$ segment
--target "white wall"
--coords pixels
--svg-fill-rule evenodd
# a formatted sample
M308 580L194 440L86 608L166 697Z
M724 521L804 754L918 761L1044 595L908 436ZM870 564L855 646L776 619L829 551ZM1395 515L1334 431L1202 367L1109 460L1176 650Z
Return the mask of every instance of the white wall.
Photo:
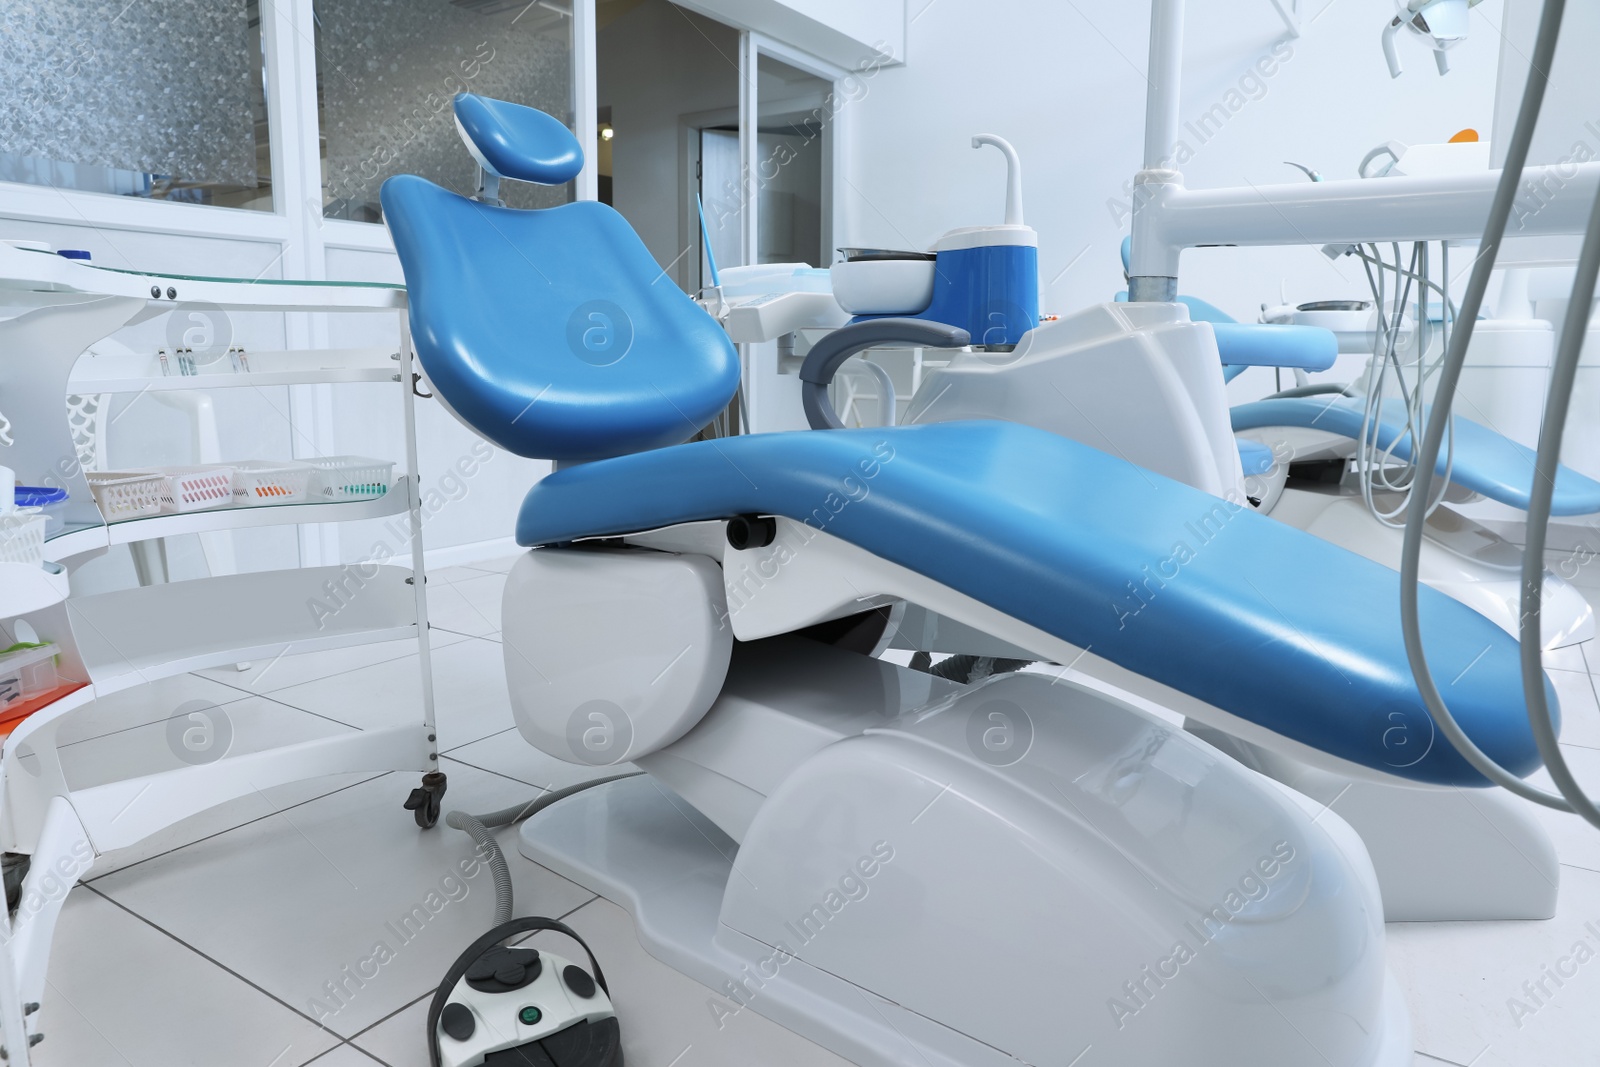
M755 31L850 70L884 52L898 59L906 55L907 10L906 0L683 0L683 5L736 28Z
M988 131L1011 139L1023 157L1028 222L1040 232L1042 311L1061 313L1104 299L1124 287L1118 251L1128 228L1123 187L1140 164L1150 3L1066 4L1053 0L910 0L906 65L877 71L854 110L843 227L850 244L923 248L950 227L1001 221L1005 167L998 153L970 149L969 135ZM1183 169L1193 189L1306 180L1281 161L1303 162L1331 178L1351 177L1368 148L1389 139L1415 143L1442 141L1468 125L1488 137L1493 117L1502 0L1488 0L1474 11L1474 35L1452 53L1454 72L1440 79L1426 51L1401 41L1407 74L1391 82L1379 46L1380 30L1393 10L1390 0L1299 0L1307 19L1301 39L1291 40L1269 0L1191 0L1185 44L1183 115L1195 120L1218 103L1235 108L1210 140L1190 139L1194 157ZM1210 300L1236 316L1253 321L1262 302L1297 301L1367 295L1360 264L1328 262L1315 248L1195 250L1185 254L1179 290ZM1269 371L1251 371L1234 385L1258 396L1270 383ZM1253 66L1277 47L1272 76L1252 82Z

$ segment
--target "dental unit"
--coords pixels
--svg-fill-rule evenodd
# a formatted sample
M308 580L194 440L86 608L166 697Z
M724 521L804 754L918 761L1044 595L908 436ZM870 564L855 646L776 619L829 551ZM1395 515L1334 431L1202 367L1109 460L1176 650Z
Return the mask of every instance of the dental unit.
M524 500L504 609L505 660L519 732L540 750L575 764L632 764L646 773L577 792L523 822L522 853L630 910L647 951L710 988L859 1064L1057 1063L1106 1047L1122 1062L1409 1064L1409 1021L1382 958L1385 905L1367 848L1341 817L1145 710L1153 704L1323 774L1431 796L1487 783L1455 748L1438 742L1407 663L1397 573L1264 516L1228 494L1242 479L1222 397L1217 334L1176 304L1103 305L971 353L1021 366L1032 349L1079 346L1091 360L1119 357L1191 415L1173 433L1232 449L1231 483L1188 484L1052 432L983 416L905 427L761 434L687 442L736 395L741 370L725 331L693 301L653 282L660 270L617 213L593 201L522 212L461 197L415 177L386 183L384 209L407 279L416 347L439 399L465 424L503 448L558 465ZM1430 663L1475 681L1452 709L1478 747L1515 772L1538 766L1513 638L1457 601L1425 588L1417 596ZM582 164L570 131L530 109L463 94L454 105L464 133L501 178L560 185ZM967 685L879 658L915 611L952 634L977 635L1073 673L1007 673ZM967 328L925 318L867 317L813 346L800 377L809 409L827 426L826 383L864 338L956 348L983 342ZM983 247L1030 248L1015 230ZM993 309L957 300L987 330ZM1418 825L1411 844L1425 852L1433 826ZM1008 905L974 924L985 902Z
M1404 399L1384 400L1381 385L1395 373L1421 374L1419 352L1405 369L1393 348L1375 357L1355 395L1289 393L1229 410L1222 383L1249 365L1325 371L1339 352L1339 338L1320 326L1237 323L1202 300L1177 295L1171 276L1141 277L1134 271L1130 286L1149 300L1088 309L1033 331L1007 358L967 350L927 374L903 421L916 424L996 416L1046 429L1276 517L1399 571L1410 499L1385 484L1381 512L1371 490L1372 468L1411 461L1430 410L1416 381ZM1374 858L1389 919L1545 918L1553 913L1559 872L1547 833L1509 797L1420 790L1391 781L1357 780L1302 762L1296 754L1195 724L1193 728L1243 761L1334 806L1356 827ZM1451 175L1188 194L1160 155L1158 134L1146 143L1152 164L1138 178L1158 191L1139 198L1132 249L1153 226L1208 225L1198 244L1299 243L1320 242L1318 227L1338 247L1359 245L1334 234L1364 234L1367 241L1428 238L1412 228L1412 207L1436 214L1448 234L1471 235L1467 188L1486 198L1496 175ZM1510 633L1519 633L1528 613L1520 549L1444 505L1476 495L1527 509L1533 498L1535 452L1457 415L1435 469L1446 480L1426 502L1417 567L1422 580L1472 607ZM1571 585L1546 572L1541 583L1542 650L1566 647L1594 637L1593 611ZM822 341L802 377L813 391L854 352L885 345L937 344L919 331L880 324L875 333L854 325ZM1600 510L1600 484L1562 467L1554 476L1553 514L1587 514ZM1020 651L945 625L932 651L1013 657ZM1297 464L1315 476L1363 464L1361 491L1284 485ZM1158 5L1151 66L1160 71L1181 7ZM1176 574L1147 572L1146 581L1128 583L1127 611L1139 611ZM1162 129L1174 91L1170 80L1152 85L1150 129ZM1571 229L1576 215L1570 198L1557 218L1540 220L1552 233ZM1213 219L1217 205L1229 205L1224 216L1259 238L1242 240ZM833 426L818 393L806 408L814 426ZM940 627L916 614L899 632L939 633ZM1211 338L1187 343L1183 326L1207 322ZM1417 847L1418 826L1452 831L1426 835L1435 847ZM1453 220L1433 203L1442 196L1458 198ZM1350 309L1313 309L1344 324ZM1282 215L1281 204L1301 205L1307 218ZM1191 199L1209 210L1186 213ZM1425 743L1444 743L1430 728Z

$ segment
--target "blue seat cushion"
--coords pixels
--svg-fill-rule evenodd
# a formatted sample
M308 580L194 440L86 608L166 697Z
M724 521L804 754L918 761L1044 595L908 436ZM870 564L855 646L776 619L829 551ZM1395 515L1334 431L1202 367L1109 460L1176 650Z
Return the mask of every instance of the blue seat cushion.
M1282 523L1064 438L1016 423L972 421L897 428L762 434L699 442L564 469L544 479L527 494L517 525L518 542L534 547L754 512L803 521L1097 655L1280 734L1354 762L1424 782L1482 786L1481 778L1433 728L1407 666L1399 623L1397 573ZM1540 764L1523 707L1517 644L1487 619L1430 588L1421 589L1421 616L1432 669L1466 732L1494 759L1524 775Z
M1534 451L1478 423L1454 415L1450 480L1492 500L1526 510L1537 457ZM1360 435L1365 399L1340 395L1265 399L1231 408L1232 424L1235 432L1276 427L1291 427L1324 431L1356 440ZM1552 512L1560 517L1600 512L1600 483L1564 466L1557 474ZM1394 444L1393 455L1404 461L1411 460L1413 443L1407 430L1403 402L1397 399L1383 402L1376 439L1383 450ZM1446 458L1442 451L1437 473L1445 474Z

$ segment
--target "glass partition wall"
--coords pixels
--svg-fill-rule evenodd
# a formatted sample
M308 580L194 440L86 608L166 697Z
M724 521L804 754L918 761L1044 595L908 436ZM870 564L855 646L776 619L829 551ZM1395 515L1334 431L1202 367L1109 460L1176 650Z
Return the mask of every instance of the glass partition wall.
M274 203L269 71L262 27L263 10L280 18L280 77L294 81L299 37L310 39L315 50L316 142L322 181L321 212L325 217L379 223L378 189L391 174L415 173L460 192L472 193L476 169L457 137L449 103L457 92L472 91L537 107L573 123L573 0L166 0L158 6L115 0L42 0L0 6L0 181L118 196L280 212L301 206ZM571 200L572 186L551 190L513 182L505 187L508 203L522 208ZM285 128L304 139L305 125ZM296 17L308 12L309 34ZM306 146L284 145L292 155Z
M119 0L43 0L0 5L0 181L144 198L272 211L271 165L260 12L258 0L167 0L156 9Z
M382 220L378 192L385 178L398 173L417 174L466 196L473 193L477 168L459 140L450 105L457 92L473 92L535 107L573 125L573 19L568 0L314 0L324 216L371 223ZM523 208L550 206L573 198L572 184L554 189L508 181L500 194L509 206Z

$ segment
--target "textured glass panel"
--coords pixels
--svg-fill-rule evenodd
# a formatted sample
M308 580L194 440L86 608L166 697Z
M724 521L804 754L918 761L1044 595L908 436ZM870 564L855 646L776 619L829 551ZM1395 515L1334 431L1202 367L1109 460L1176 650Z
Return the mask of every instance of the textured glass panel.
M118 0L4 0L0 12L0 179L92 191L271 209L258 6L255 0L165 0L141 3Z
M400 173L416 174L466 195L473 193L476 167L457 133L450 104L456 92L468 91L537 107L571 125L571 20L568 0L316 0L318 69L324 160L325 215L364 221L381 220L378 192L385 178ZM547 206L570 199L570 186L554 189L508 181L501 186L501 198L514 207Z

